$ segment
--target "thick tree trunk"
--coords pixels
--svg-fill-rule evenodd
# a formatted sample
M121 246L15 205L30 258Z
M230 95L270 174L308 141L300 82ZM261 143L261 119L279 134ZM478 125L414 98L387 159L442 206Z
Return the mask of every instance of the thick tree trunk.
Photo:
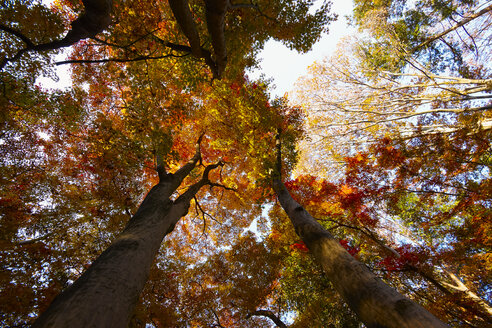
M183 180L196 165L200 157L199 148L193 159L174 174L167 174L162 167L158 168L160 179L159 184L153 187L146 197L135 215L131 218L123 232L116 239L94 262L82 276L56 298L47 310L38 318L32 327L68 327L72 328L99 327L126 327L146 281L153 261L164 237L171 232L179 219L187 213L191 199L202 186L209 183L208 176L209 171L223 163L207 166L201 180L189 187L187 191L174 201L169 198L179 186Z
M436 327L448 327L426 310L387 285L363 264L359 262L347 252L331 234L327 231L300 205L294 200L278 177L274 182L274 189L281 205L289 217L297 233L305 243L316 260L322 267L327 277L332 283L334 287L353 311L357 314L360 320L369 328L380 328L387 327L402 328L419 327L423 328Z
M87 271L72 285L55 299L48 310L41 315L32 327L126 327L135 305L147 279L150 267L164 236L171 231L173 226L186 211L184 204L175 205L166 197L169 193L168 186L157 185L149 193L137 212L131 219L121 235L98 257Z
M190 10L189 5L187 0L168 0L170 6L174 16L179 26L184 34L188 40L191 48L191 52L195 57L200 58L202 57L202 51L199 34L194 22L193 16Z

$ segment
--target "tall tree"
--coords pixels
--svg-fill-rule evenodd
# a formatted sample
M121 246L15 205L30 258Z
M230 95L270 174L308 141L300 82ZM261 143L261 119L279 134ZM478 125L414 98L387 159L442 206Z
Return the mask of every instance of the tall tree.
M171 197L183 181L201 160L199 139L196 153L190 161L174 173L167 173L162 162L157 168L159 175L159 182L150 191L123 231L111 244L72 285L57 297L46 311L36 321L32 327L69 326L73 327L100 326L127 326L142 290L147 280L150 268L164 236L171 232L179 219L187 214L190 202L202 186L213 183L209 180L209 172L224 164L221 162L205 167L202 178L193 184L181 195L173 201Z
M489 6L470 2L415 2L420 8L399 1L379 2L357 2L354 20L365 33L348 42L335 56L311 67L310 76L300 82L295 104L305 108L310 136L301 148L310 149L303 154L297 172L310 173L311 177L300 176L291 186L299 189L299 201L308 204L309 210L328 228L344 240L344 244L375 271L384 274L386 281L413 298L451 325L459 326L486 327L491 321L487 277L488 239L482 237L482 230L488 227L489 210L481 206L489 203L490 194L482 189L489 185L490 123L490 72L486 64L489 52L484 49L489 32L482 28L490 23ZM449 20L443 23L454 27L447 29L432 22L440 15ZM454 42L458 36L465 36L466 42ZM460 13L464 15L462 20L453 23ZM335 184L327 188L325 179ZM468 237L475 242L462 244ZM467 46L468 41L477 43L472 47ZM433 16L432 10L440 13ZM478 9L469 11L470 6ZM466 253L468 258L459 257Z
M274 189L280 203L290 219L297 233L312 253L337 291L367 327L445 327L447 326L426 310L385 284L364 265L353 258L328 231L323 228L301 205L294 200L281 180L281 144L280 133L277 137L277 172L273 182Z
M111 302L97 308L100 324L125 322L134 327L238 326L259 327L287 324L295 311L294 326L359 324L307 255L308 248L290 231L278 238L280 215L272 215L271 222L262 216L273 202L270 173L276 166L271 150L277 126L283 129L285 174L289 175L296 162L296 142L302 135L303 112L281 100L269 101L267 82L245 79L244 68L256 64L254 55L269 37L283 40L289 47L306 52L331 19L326 2L313 14L309 8L313 1L263 1L259 2L190 1L113 1L110 24L104 11L102 25L85 36L77 32L76 25L91 14L88 2L58 2L51 12L39 4L22 1L1 8L5 23L0 32L6 60L0 76L2 104L0 142L2 183L0 187L1 261L6 270L0 274L2 307L0 321L5 326L26 326L44 310L38 325L64 319L75 312L88 310L92 315L77 315L77 323L96 319L90 308L100 303L82 295L86 292L107 295L126 294L113 303L115 320L101 310ZM472 248L466 245L476 227L484 227L476 217L489 197L476 198L476 191L462 196L473 207L469 212L456 207L467 223L461 228L453 226L454 248L433 252L443 259L455 250L462 260L469 253L465 274L448 269L462 285L437 270L428 270L429 255L416 262L414 248L388 243L393 237L377 219L376 197L392 202L368 177L391 183L400 196L390 214L408 222L408 230L427 240L446 229L446 224L437 223L431 232L411 225L419 220L412 203L420 204L427 199L404 198L399 180L411 185L410 175L384 175L385 169L396 170L401 160L393 144L383 142L374 152L383 154L379 172L363 159L371 155L358 154L348 160L345 182L335 187L307 178L299 193L307 202L306 208L343 236L339 244L354 256L360 256L374 270L387 271L395 285L450 322L456 318L453 313L480 308L477 300L467 303L474 296L482 299L486 270L475 270L482 256L486 233L477 234ZM72 64L72 89L64 91L44 90L34 84L39 73L50 74L50 55L60 48L26 49L31 46L57 43L77 33L70 58L57 64ZM436 90L427 78L428 70L414 78L424 81L427 96L444 87L442 109L459 100L479 95L448 80ZM476 124L467 131L452 130L464 143L445 153L448 159L461 148L482 150L482 157L472 152L459 158L483 163L485 142L467 143L480 127ZM455 292L445 293L447 304L458 304L460 310L444 312L425 298L436 299L445 294L433 293L436 286L452 289L449 285L463 289L467 296L459 299ZM451 176L445 183L467 182L468 190L485 190L487 179L475 186L471 177L476 171L452 179L453 161L446 161ZM464 111L457 127L476 123L482 111ZM435 207L451 208L453 200L434 198ZM488 79L478 71L465 77L480 87L479 79ZM410 281L407 264L426 277ZM192 142L205 132L198 158ZM123 289L110 283L131 280L132 287ZM483 311L458 322L475 323ZM141 243L128 240L141 233L148 237ZM172 238L162 238L177 220ZM318 192L332 190L326 203ZM420 158L416 155L411 166L417 170ZM29 29L30 22L39 22L40 29ZM93 288L92 281L102 281L103 288ZM426 174L436 174L437 168L429 166ZM389 89L401 82L392 77ZM336 218L317 213L337 212ZM427 288L419 288L432 280L437 283ZM422 253L432 248L432 244L425 244ZM48 309L56 294L65 290ZM432 134L435 144L444 143ZM386 159L395 157L395 167ZM257 227L254 236L246 231ZM199 163L216 163L208 168ZM77 308L69 304L87 304ZM397 212L399 205L407 212Z
M427 64L436 72L448 67L465 73L474 66L471 62L478 57L487 56L486 51L490 37L486 37L490 23L490 12L492 8L487 2L475 1L431 1L424 0L411 3L403 1L356 1L353 16L353 22L362 30L367 31L370 36L361 43L361 49L367 59L366 63L368 68L380 68L393 71L405 66L405 59L409 56L418 58Z
M311 66L308 75L298 81L296 90L291 102L306 109L307 127L312 141L308 152L302 155L301 167L306 170L316 162L331 161L333 165L324 167L327 173L336 176L336 162L343 163L343 156L352 155L358 150L364 150L373 142L381 137L404 138L427 134L451 134L461 129L473 126L477 129L487 130L491 128L490 109L491 78L487 68L479 66L472 75L469 71L466 77L455 71L434 73L422 63L412 58L407 58L408 65L403 72L379 69L364 69L365 57L358 56L359 40L351 39L337 50L335 55ZM310 156L314 151L318 156Z
M200 130L207 131L207 142L203 143L201 153L204 162L228 161L221 173L211 172L211 179L240 190L238 195L229 191L224 194L217 188L201 191L194 200L197 212L207 213L197 225L186 222L178 226L178 236L161 248L159 263L171 254L176 261L192 263L213 253L212 245L229 245L261 210L251 199L260 199L265 187L260 184L266 177L264 164L272 122L296 127L298 110L284 114L268 102L265 84L239 80L233 82L215 81L213 86L205 85L201 92L181 93L169 78L165 87L159 79L166 75L162 72L150 70L155 80L132 81L139 92L133 93L126 87L91 86L88 92L81 89L70 93L61 92L54 94L24 85L21 90L14 81L8 85L3 101L8 112L16 115L6 115L4 156L3 168L15 182L17 172L27 171L21 176L28 180L32 173L44 172L31 182L45 180L33 190L30 180L17 197L3 203L3 215L13 219L2 250L2 262L9 266L9 275L4 276L2 297L16 296L17 301L1 320L9 325L26 323L31 312L42 312L58 291L69 286L109 244L137 208L139 198L155 180L154 154L160 154L171 171L179 170L183 158L191 158L193 151L190 144ZM194 259L194 239L184 229L210 237L199 242L205 246ZM21 202L19 198L39 203L46 202L33 212L28 208L14 208ZM154 292L146 290L138 309L148 309L144 304L154 297ZM199 178L195 169L182 186L193 184ZM153 319L150 312L145 315L134 315L130 322ZM29 251L21 262L12 249ZM22 159L27 154L37 154L37 159L27 162ZM154 266L150 276L156 278L163 272ZM16 190L8 188L2 195L12 197ZM30 285L31 293L16 293ZM93 81L99 82L102 75L93 75ZM19 148L16 152L10 150L14 146ZM51 268L47 273L42 266ZM26 144L29 135L33 140ZM175 192L183 193L182 187ZM172 303L165 306L173 309Z

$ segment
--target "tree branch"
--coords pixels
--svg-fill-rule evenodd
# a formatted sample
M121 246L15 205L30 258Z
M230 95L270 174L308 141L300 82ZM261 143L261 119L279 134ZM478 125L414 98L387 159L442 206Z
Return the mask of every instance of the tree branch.
M1 29L18 37L24 42L25 42L27 47L18 51L12 58L4 58L0 64L0 70L8 63L19 59L23 53L30 51L48 51L70 46L83 39L93 37L107 28L111 22L112 0L83 0L84 10L71 24L71 28L66 35L62 39L36 45L26 36L4 25L1 26Z
M281 321L279 317L275 315L272 311L268 310L257 310L253 312L248 314L246 317L248 319L252 317L253 316L263 316L268 318L273 321L276 325L278 327L283 328L287 328L287 325L283 322Z
M491 11L492 11L492 5L487 6L487 7L476 13L471 15L472 16L467 17L457 24L450 28L446 30L431 37L419 45L415 47L411 50L414 51L419 50L419 49L424 47L436 40L453 31L473 20Z
M18 37L20 39L26 44L28 48L31 47L35 47L34 43L26 36L19 31L18 31L7 26L1 23L0 24L0 30L3 30Z
M172 57L183 57L186 55L180 56L172 54L165 54L167 55L157 56L141 56L134 58L114 58L98 59L94 59L68 60L56 62L55 65L74 64L95 63L118 62L120 63L131 62L160 59Z
M274 174L278 177L277 178L281 180L282 170L282 165L281 146L281 138L280 140L281 134L281 128L278 128L277 130L277 134L275 138L276 142L276 171L278 171Z
M199 161L201 164L201 156L200 145L204 135L204 133L202 133L199 137L196 144L196 150L194 155L189 161L173 174L175 176L179 178L180 182L183 180L196 165Z
M226 190L237 192L237 189L229 187L226 186L218 183L210 182L207 184L211 187L209 188L218 187L222 188Z
M15 243L16 246L19 246L32 244L43 240L54 234L55 233L51 232L39 237L31 239L20 241Z
M191 13L188 2L187 0L168 0L170 6L174 16L180 28L190 44L191 48L191 52L195 57L200 58L202 57L202 51L200 39L198 32L196 28L192 13Z
M202 187L211 183L208 176L211 171L220 166L224 166L224 163L220 161L216 163L206 166L201 179L197 182L192 185L181 195L176 199L175 203L184 202L189 202L200 189Z
M201 48L201 57L197 57L199 58L203 58L208 67L211 69L214 78L219 78L216 64L212 58L211 52L203 48ZM158 37L154 35L154 38L165 46L175 51L185 52L189 54L192 54L192 48L189 46L177 44L163 40Z

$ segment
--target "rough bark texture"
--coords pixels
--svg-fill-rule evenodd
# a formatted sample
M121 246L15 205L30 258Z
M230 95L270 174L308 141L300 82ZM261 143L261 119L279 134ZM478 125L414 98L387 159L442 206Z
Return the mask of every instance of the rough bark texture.
M208 172L223 163L211 165L206 168L202 179L190 187L186 192L173 202L170 197L184 179L196 165L200 157L199 148L195 156L179 170L173 174L166 173L162 166L158 167L160 182L151 189L136 213L130 220L124 230L108 248L100 255L83 275L55 299L48 309L38 318L32 327L126 327L130 319L141 292L147 279L151 265L165 235L171 232L179 219L187 213L191 199L202 186L208 183Z
M278 177L274 182L274 188L280 203L290 219L297 233L305 243L316 260L322 267L327 277L332 283L334 287L353 311L357 314L360 320L369 328L381 328L385 327L404 328L417 327L421 328L438 327L448 327L426 310L387 285L363 264L359 262L347 252L331 234L327 231L300 205L293 199L283 183Z
M45 51L58 49L64 47L70 46L83 39L93 37L107 28L111 22L112 0L83 0L84 7L84 11L80 14L76 20L71 23L71 28L64 38L47 43L35 45L28 37L13 29L3 24L0 24L0 29L17 36L26 43L26 47L18 51L14 57L4 59L0 64L0 70L4 67L7 62L13 61L19 59L22 54L29 51Z

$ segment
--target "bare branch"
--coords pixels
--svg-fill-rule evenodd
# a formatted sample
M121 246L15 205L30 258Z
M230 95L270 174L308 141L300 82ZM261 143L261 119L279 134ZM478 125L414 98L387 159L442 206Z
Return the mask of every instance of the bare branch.
M466 24L475 19L491 11L492 11L492 5L490 5L478 12L467 17L457 24L450 28L442 32L435 35L434 35L422 43L415 47L412 51L415 51L426 46L436 40Z
M25 52L32 51L48 51L70 46L83 39L93 37L107 28L111 22L112 0L83 0L84 10L71 24L71 28L66 35L62 39L36 45L26 36L2 24L0 28L18 37L26 43L27 47L18 51L12 58L4 58L0 64L0 70L9 62L18 60Z
M234 188L228 187L222 184L211 182L208 183L208 184L212 190L213 187L218 187L222 188L226 190L237 192L238 190Z
M44 240L50 236L53 235L53 232L52 232L36 238L20 241L15 243L16 246L28 245L31 244Z
M0 30L3 30L18 37L20 39L26 44L28 48L31 48L35 47L34 43L26 36L20 32L7 26L7 25L0 23Z
M248 319L252 317L253 316L263 316L268 318L273 321L276 325L278 327L283 328L287 328L287 326L284 322L280 320L280 318L271 311L269 310L257 310L253 312L248 314L246 318Z
M56 61L55 65L74 64L81 64L88 63L86 64L97 63L116 62L120 63L131 62L161 59L172 57L183 57L186 55L180 56L172 54L168 54L160 56L141 56L134 58L115 58L97 59L89 60L91 59L72 60L68 60L57 62Z

